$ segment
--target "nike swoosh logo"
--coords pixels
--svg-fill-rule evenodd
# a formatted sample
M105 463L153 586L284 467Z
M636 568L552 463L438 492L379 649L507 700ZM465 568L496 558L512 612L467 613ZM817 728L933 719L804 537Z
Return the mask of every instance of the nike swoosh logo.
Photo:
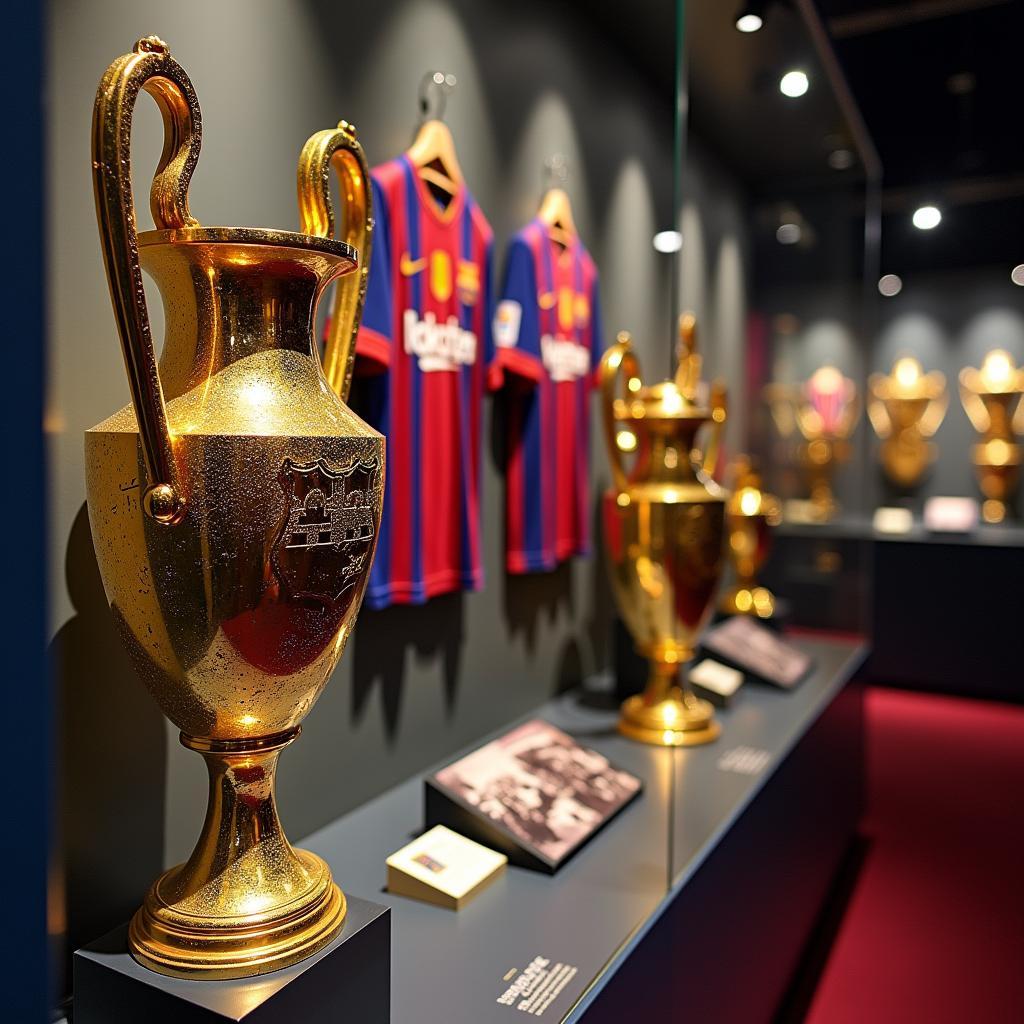
M416 260L411 260L408 253L403 253L400 260L400 271L403 276L411 276L422 271L427 266L427 259L423 258Z

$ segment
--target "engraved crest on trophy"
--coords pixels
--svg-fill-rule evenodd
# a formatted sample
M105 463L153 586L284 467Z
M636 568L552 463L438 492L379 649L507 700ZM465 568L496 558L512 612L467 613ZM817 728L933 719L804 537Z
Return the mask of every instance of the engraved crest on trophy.
M378 476L377 460L355 461L345 469L332 469L324 459L302 464L287 458L277 478L290 505L273 557L275 573L294 598L319 598L332 605L359 580L361 570L374 539L374 502Z

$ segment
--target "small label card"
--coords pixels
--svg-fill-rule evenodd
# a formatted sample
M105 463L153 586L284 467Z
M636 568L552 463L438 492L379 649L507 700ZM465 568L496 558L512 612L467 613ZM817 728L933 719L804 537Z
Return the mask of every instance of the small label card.
M389 857L386 862L388 870L388 891L455 910L460 909L486 886L502 874L507 863L506 857L458 834L439 824Z
M910 533L913 526L913 515L909 509L898 507L880 507L875 510L873 517L873 526L876 532L900 535Z
M709 700L719 706L726 706L742 684L744 679L743 673L733 668L728 667L710 658L705 658L690 670L689 679L697 695Z
M928 499L925 503L923 516L926 529L935 532L972 532L979 524L979 503L974 498L938 496Z
M761 773L770 761L770 754L767 750L745 746L738 746L723 753L716 764L719 770L748 775L756 775Z
M497 1000L498 1005L506 1006L536 1017L541 1017L577 973L577 967L561 962L552 962L550 958L537 956L522 970L513 968L505 975L503 980L510 983Z

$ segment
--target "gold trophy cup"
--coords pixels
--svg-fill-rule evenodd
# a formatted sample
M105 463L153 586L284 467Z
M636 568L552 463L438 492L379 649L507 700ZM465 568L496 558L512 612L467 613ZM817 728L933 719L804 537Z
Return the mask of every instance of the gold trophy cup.
M973 447L972 457L983 495L982 515L984 520L991 523L1001 522L1005 518L1007 503L1017 484L1022 456L1021 447L1015 438L1024 432L1024 367L1016 367L1009 353L998 348L987 352L980 369L968 367L961 370L959 381L961 400L971 422L983 439Z
M693 656L697 639L712 610L714 594L722 571L725 493L706 472L715 465L719 435L726 416L724 389L714 388L708 407L699 401L701 359L694 349L695 320L688 314L681 319L681 357L675 380L644 387L628 334L621 333L600 364L604 428L614 484L603 498L604 532L611 582L620 612L640 653L648 658L651 670L645 691L624 701L619 722L619 731L633 739L664 746L694 745L714 740L720 732L711 705L693 694L680 671ZM698 430L710 422L713 430L700 466L695 465L694 452ZM632 469L628 469L622 453L634 454Z
M860 410L855 383L833 365L820 366L801 386L769 385L767 392L776 424L783 436L788 436L795 425L804 439L797 452L797 458L808 484L810 496L806 518L818 522L826 522L832 519L839 509L831 486L837 467L849 459L851 451L849 439L858 421Z
M101 81L94 110L93 161L98 224L112 300L133 402L85 434L85 466L90 520L100 572L117 628L143 681L186 745L204 756L211 781L206 821L192 856L156 880L129 926L129 949L135 958L154 971L189 978L235 978L265 973L302 960L330 941L342 928L347 903L321 858L291 847L279 823L274 796L275 765L331 676L358 614L379 529L384 471L384 440L345 406L354 336L362 306L372 224L365 158L349 126L313 137L303 151L298 181L303 234L259 228L201 227L188 210L188 186L201 148L201 114L191 82L160 40L150 36L112 64ZM129 159L133 107L141 89L153 96L163 115L166 140L150 193L156 230L136 234ZM312 339L313 315L326 287L339 277L331 350L337 391L328 386ZM143 292L142 268L153 277L163 297L167 330L158 366ZM328 182L331 165L342 175L344 240L335 240Z
M896 487L907 489L915 487L937 455L937 448L929 439L935 434L942 422L948 406L948 395L944 375L936 371L925 374L921 363L915 357L905 356L896 360L890 374L871 374L868 384L868 416L875 431L881 441L880 460L886 476Z
M719 606L722 612L729 615L744 614L769 620L775 614L775 599L771 591L757 583L756 574L764 562L770 549L771 529L781 522L781 506L778 498L764 491L760 475L755 471L749 458L742 455L734 461L732 475L732 490L726 506L726 519L728 535L728 550L735 576L734 583L726 591Z

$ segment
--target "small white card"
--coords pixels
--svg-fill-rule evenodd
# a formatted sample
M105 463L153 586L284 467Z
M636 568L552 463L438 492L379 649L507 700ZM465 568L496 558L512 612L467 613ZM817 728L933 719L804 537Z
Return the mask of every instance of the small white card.
M973 498L940 496L929 498L924 504L924 525L929 531L942 532L970 532L978 526L979 518L979 502Z
M709 658L705 658L690 670L689 676L691 681L705 689L716 693L725 698L733 696L743 682L744 678L743 673L720 663Z
M506 857L458 834L444 826L438 825L387 858L389 891L457 910L488 883L500 875L507 863Z
M913 526L913 514L909 509L898 507L879 507L875 511L873 518L873 527L877 532L889 534L906 534L910 532Z

